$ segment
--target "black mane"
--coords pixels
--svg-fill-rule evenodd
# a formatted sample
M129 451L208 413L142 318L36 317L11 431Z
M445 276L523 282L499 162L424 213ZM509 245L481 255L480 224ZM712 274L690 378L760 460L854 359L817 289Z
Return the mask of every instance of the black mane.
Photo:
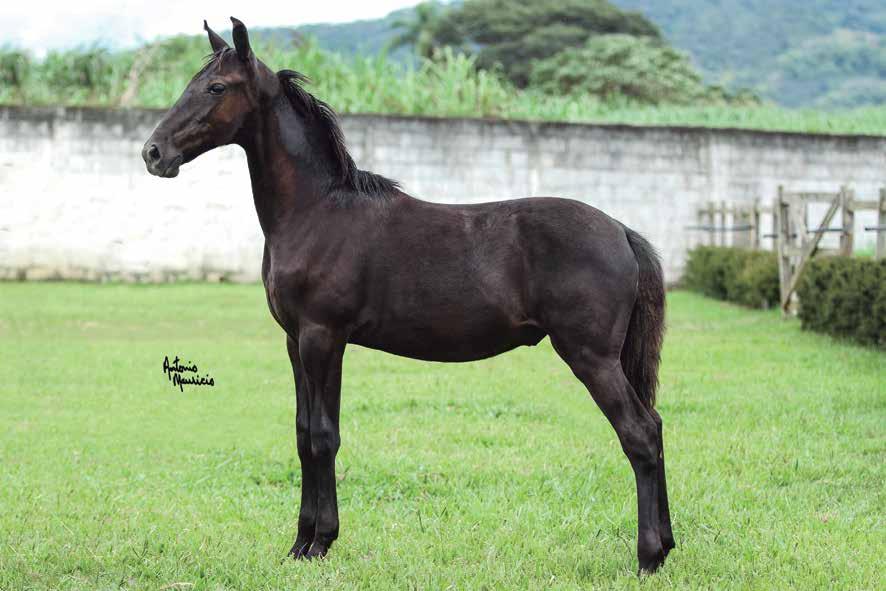
M303 88L302 84L308 81L307 77L300 73L290 70L283 70L277 73L284 91L292 106L307 123L315 125L329 141L329 155L338 175L339 187L367 196L385 196L399 189L399 184L395 181L374 173L358 169L346 146L344 136L339 125L337 116L329 105L313 96Z

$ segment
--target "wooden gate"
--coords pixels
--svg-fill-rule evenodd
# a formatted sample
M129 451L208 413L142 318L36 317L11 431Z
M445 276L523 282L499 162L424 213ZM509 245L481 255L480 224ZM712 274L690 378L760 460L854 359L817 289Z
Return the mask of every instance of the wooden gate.
M851 255L853 245L854 207L852 206L853 192L845 187L836 193L806 192L785 192L783 187L779 187L776 205L776 234L779 269L780 297L783 312L788 313L792 306L792 298L804 269L813 256L819 253ZM829 203L828 209L819 225L811 230L808 226L808 204L817 202ZM840 234L840 249L827 251L819 248L822 237L831 232ZM833 228L829 226L840 208L843 210L842 226Z
M701 240L709 246L730 246L757 249L761 247L761 238L774 238L778 259L781 307L786 314L791 311L797 286L804 270L813 256L830 255L852 256L854 244L855 212L861 210L873 210L877 212L877 225L864 226L864 232L877 232L875 255L877 259L886 258L886 188L880 190L879 199L856 199L854 190L843 187L837 192L789 192L780 186L772 208L761 205L759 198L750 203L728 205L724 202L708 202L696 210L697 224L685 228L705 233ZM824 203L829 206L823 218L816 227L809 228L809 204ZM820 246L823 236L829 233L839 233L839 247L827 249ZM770 213L772 217L773 230L771 234L762 232L762 215ZM839 227L830 227L839 210L841 213Z

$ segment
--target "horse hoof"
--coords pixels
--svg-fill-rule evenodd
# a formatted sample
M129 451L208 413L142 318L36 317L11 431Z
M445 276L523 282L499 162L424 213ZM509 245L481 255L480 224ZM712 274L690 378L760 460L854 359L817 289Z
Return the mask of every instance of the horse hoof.
M288 553L288 557L295 560L302 560L308 558L307 554L310 546L310 542L302 542L296 541L291 548Z
M325 558L328 552L329 547L314 541L306 552L304 558L310 560L316 558L321 559Z
M647 575L655 573L662 565L665 559L665 551L660 551L651 557L646 559L640 559L639 564L639 571L638 575Z
M641 541L638 547L639 574L650 574L655 572L663 563L665 559L665 550L659 535L652 536L647 534Z

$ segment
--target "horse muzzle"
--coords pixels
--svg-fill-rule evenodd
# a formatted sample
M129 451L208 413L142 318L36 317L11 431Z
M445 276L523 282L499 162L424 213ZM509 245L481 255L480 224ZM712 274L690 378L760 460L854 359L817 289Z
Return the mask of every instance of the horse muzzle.
M178 175L180 167L183 162L183 155L177 151L165 148L149 139L143 148L142 155L144 161L148 172L153 175L165 178L173 178Z

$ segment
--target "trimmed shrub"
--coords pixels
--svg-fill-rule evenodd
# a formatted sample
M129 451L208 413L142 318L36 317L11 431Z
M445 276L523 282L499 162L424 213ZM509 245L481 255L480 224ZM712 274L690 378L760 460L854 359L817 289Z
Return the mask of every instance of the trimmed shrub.
M886 348L886 260L877 261L869 259L834 257L811 260L798 286L800 305L799 314L803 328L852 339L860 343Z
M777 259L775 253L766 251L757 251L735 248L699 246L689 252L684 279L685 286L710 297L734 302L749 307L766 308L778 305L779 299L779 288Z

